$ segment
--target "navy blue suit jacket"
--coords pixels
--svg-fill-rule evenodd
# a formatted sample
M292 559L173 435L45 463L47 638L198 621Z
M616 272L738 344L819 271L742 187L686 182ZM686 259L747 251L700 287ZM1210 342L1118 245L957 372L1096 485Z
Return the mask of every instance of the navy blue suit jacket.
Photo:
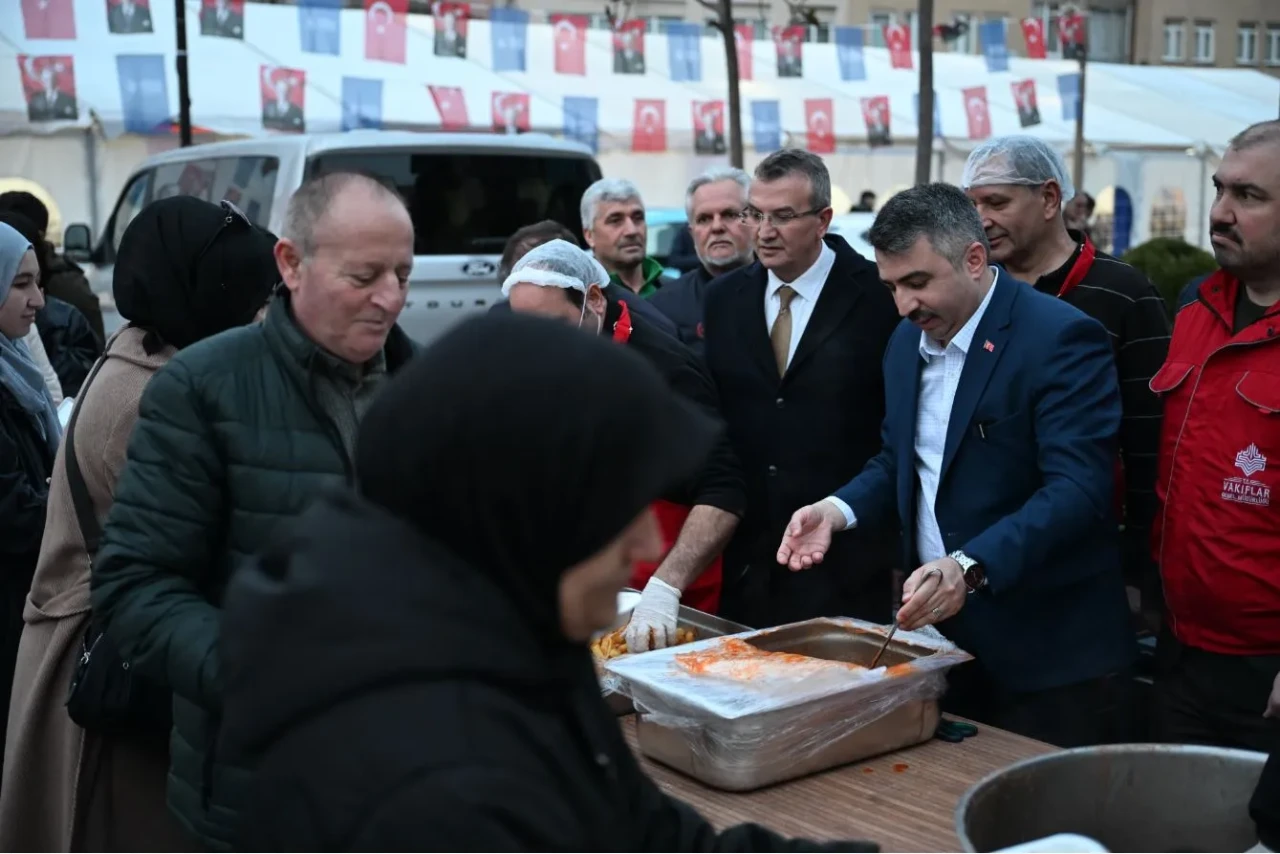
M1036 691L1113 673L1132 662L1136 650L1123 583L1113 495L1121 405L1112 346L1104 326L1071 306L1001 272L970 346L951 410L935 510L947 553L960 549L983 565L989 588L969 596L959 614L939 625L941 631L976 657L1001 688L1014 692ZM919 328L904 320L891 338L884 360L886 403L882 452L836 495L853 509L860 529L903 522L905 567L917 567L915 433L922 361Z

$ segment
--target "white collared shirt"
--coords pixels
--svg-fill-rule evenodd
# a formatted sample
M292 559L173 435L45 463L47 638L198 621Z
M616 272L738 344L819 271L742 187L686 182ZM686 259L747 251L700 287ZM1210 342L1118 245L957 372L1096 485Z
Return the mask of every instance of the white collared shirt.
M921 373L914 444L915 466L918 482L916 516L916 537L917 559L923 564L947 556L935 509L949 423L956 392L974 336L998 283L999 271L993 266L993 281L977 310L944 348L922 331L917 349L925 363ZM841 510L849 528L856 526L856 516L846 502L832 496L827 499Z
M780 311L781 303L777 291L784 285L790 286L796 293L790 304L792 323L790 345L787 361L788 366L793 358L813 310L836 260L835 252L824 242L815 263L792 282L783 282L772 270L768 271L764 306L767 331L771 331Z

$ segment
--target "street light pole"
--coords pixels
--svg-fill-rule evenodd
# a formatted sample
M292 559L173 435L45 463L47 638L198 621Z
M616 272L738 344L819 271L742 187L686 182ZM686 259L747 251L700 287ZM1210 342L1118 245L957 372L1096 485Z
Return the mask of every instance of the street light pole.
M175 0L176 18L176 66L178 85L180 146L185 147L193 145L190 105L186 26L186 15L185 0Z

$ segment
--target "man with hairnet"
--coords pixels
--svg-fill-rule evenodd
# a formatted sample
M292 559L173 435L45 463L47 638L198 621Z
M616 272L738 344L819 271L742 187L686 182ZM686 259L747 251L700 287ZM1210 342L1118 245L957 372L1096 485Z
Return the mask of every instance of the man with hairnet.
M673 644L682 596L695 609L715 614L719 605L722 572L720 554L734 532L745 506L745 486L739 465L726 437L722 438L697 480L655 506L667 550L660 563L636 566L631 585L644 590L625 633L629 650L636 653ZM691 350L632 311L609 284L609 274L597 260L568 241L556 239L530 250L514 267L501 288L512 310L553 318L596 335L603 334L643 355L662 373L674 391L719 420L719 405L715 386L705 368ZM627 436L620 436L619 453L626 453Z
M1163 405L1148 384L1166 359L1171 328L1164 300L1141 272L1096 248L1087 233L1068 229L1064 211L1077 192L1059 155L1038 138L1018 135L990 140L973 151L966 164L961 185L976 205L991 246L990 258L1019 280L1032 283L1037 290L1060 298L1101 322L1111 335L1121 389L1123 414L1117 470L1117 513L1124 530L1124 562L1126 583L1140 594L1142 612L1154 623L1162 607L1158 575L1150 557L1149 536L1155 505L1154 485Z

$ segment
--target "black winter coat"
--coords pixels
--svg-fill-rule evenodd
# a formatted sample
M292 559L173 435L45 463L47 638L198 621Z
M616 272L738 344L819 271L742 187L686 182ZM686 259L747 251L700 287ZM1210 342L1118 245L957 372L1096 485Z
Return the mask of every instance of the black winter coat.
M76 397L91 368L103 351L103 343L93 330L84 314L71 304L52 296L46 296L46 305L37 315L36 324L47 355L56 373L65 397Z
M641 771L603 699L585 646L549 642L535 631L512 599L490 579L394 518L354 497L336 496L314 506L298 523L295 536L234 576L227 592L222 639L226 686L220 748L233 754L227 761L256 768L239 840L243 850L692 851L876 850L863 844L824 845L786 840L759 826L742 826L718 833L689 807L667 796Z

